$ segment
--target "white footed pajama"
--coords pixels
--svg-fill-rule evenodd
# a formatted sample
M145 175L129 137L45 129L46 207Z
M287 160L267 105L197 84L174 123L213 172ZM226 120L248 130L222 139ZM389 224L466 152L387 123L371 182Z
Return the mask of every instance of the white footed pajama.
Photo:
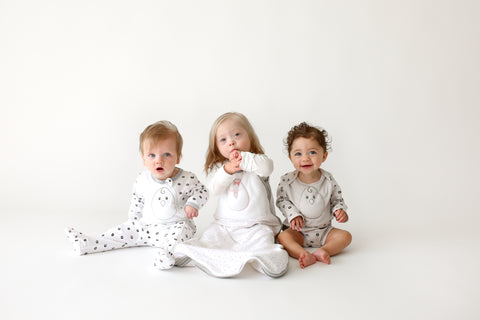
M267 176L273 171L273 162L266 156L241 151L242 161L240 167L243 170L232 175L226 173L222 166L217 169L210 184L210 192L220 196L214 222L202 235L198 240L190 240L177 245L176 253L185 255L192 259L193 264L209 274L218 277L231 277L239 274L247 263L251 264L253 268L271 277L280 277L287 271L288 263L288 255L281 245L275 243L275 235L281 230L281 222L275 214L272 196Z
M100 235L96 236L88 236L72 228L65 229L68 238L71 242L76 253L80 255L101 252L116 249L141 246L151 246L159 248L154 264L158 269L169 269L176 263L181 265L185 260L173 255L177 244L193 238L197 228L192 220L187 218L183 208L188 204L198 210L208 201L208 193L204 185L200 183L194 174L180 169L178 174L174 178L163 181L155 179L149 172L144 172L139 175L134 186L128 221L109 229Z
M184 221L174 222L167 224L145 224L140 221L135 221L129 220L119 225L110 229L98 236L89 236L81 233L72 228L66 230L67 235L73 246L75 252L81 255L102 252L116 249L134 247L149 246L160 248L155 259L154 265L160 269L165 269L173 267L175 260L173 256L173 251L177 244L193 238L196 228L192 221Z

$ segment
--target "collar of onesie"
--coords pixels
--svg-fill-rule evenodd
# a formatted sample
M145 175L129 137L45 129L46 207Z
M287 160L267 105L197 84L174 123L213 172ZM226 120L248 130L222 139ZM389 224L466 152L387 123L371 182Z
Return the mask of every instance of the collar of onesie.
M283 180L285 182L289 185L291 184L297 179L298 175L298 171L296 170L295 170L284 175ZM326 178L330 178L329 177L328 173L324 170L320 168L319 169L322 174L320 179L313 183L316 183ZM299 178L298 180L299 182L305 185L309 185L309 184L302 182Z

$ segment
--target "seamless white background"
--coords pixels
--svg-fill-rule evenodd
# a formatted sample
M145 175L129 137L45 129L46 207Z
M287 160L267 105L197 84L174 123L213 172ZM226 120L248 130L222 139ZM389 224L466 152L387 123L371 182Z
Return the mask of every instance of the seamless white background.
M479 161L480 45L479 3L475 1L162 1L44 1L0 1L0 180L0 238L3 257L0 266L0 318L9 319L151 318L156 317L287 319L318 317L336 319L478 319L480 244L478 200ZM270 183L275 191L280 175L293 169L281 143L290 127L304 120L326 128L333 138L333 147L325 166L342 185L351 220L341 227L353 232L353 244L329 266L317 264L303 271L292 258L288 273L282 279L270 279L249 269L234 279L215 279L193 268L159 272L152 267L154 248L137 248L75 258L63 234L63 227L74 226L87 233L97 233L126 219L132 185L142 166L138 151L138 135L148 124L164 118L177 124L185 140L181 167L194 172L204 181L203 166L210 126L219 115L228 111L242 112L250 119L266 151L276 164ZM196 220L200 234L211 221L216 203L211 200Z

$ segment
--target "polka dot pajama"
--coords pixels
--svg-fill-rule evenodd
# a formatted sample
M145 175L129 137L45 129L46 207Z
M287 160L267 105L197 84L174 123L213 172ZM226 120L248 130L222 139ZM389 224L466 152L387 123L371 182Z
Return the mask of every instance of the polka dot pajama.
M198 210L205 204L208 198L208 192L205 186L201 184L193 173L180 169L177 175L164 181L157 180L147 171L140 174L133 188L129 214L129 220L115 227L109 229L100 235L96 236L86 235L72 228L67 228L65 231L69 240L72 244L75 252L80 255L131 247L149 246L159 248L153 264L159 269L170 269L176 262L174 251L178 243L192 239L196 231L196 227L192 219L187 219L185 212L185 206L190 206Z
M161 249L155 261L156 268L164 269L173 267L174 261L173 256L173 252L177 244L193 238L196 228L194 224L188 221L184 221L168 224L144 224L140 222L130 220L110 229L98 236L94 237L86 235L72 228L66 229L67 237L71 242L76 253L80 255L102 252L117 249L132 247L149 246Z

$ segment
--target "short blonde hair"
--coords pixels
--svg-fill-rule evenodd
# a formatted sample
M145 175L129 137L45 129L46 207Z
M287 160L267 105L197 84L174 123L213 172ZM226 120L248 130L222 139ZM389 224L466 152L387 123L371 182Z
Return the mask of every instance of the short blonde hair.
M142 156L144 152L144 144L148 142L150 146L160 141L173 136L176 140L176 143L178 159L180 159L182 154L183 139L178 130L176 126L172 123L166 120L162 120L154 123L150 125L144 129L140 136L140 143L139 148Z
M251 148L250 152L257 154L264 154L263 149L255 132L252 126L248 120L243 114L235 112L229 112L222 115L216 119L211 128L209 136L209 145L206 154L206 160L205 164L204 169L207 175L211 172L218 163L222 163L227 159L223 156L221 154L218 148L216 140L216 133L218 128L224 121L228 119L232 119L238 123L247 133L250 140L250 144Z

